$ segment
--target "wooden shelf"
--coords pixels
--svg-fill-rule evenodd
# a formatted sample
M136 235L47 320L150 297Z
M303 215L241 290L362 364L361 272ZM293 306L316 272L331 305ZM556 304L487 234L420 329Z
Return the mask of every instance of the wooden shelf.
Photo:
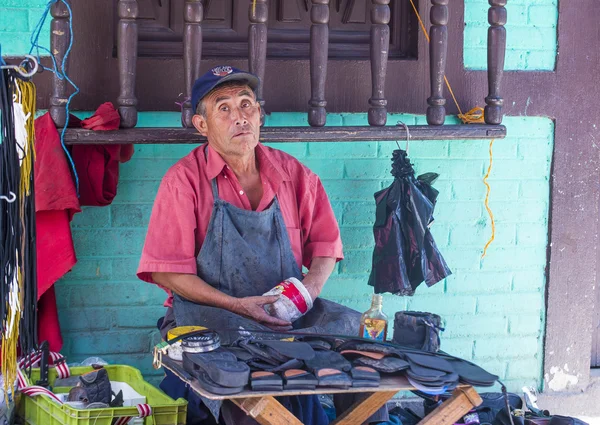
M374 127L368 126L358 126L354 127L262 127L260 141L265 142L344 142L377 141L402 141L407 139L405 127L395 126ZM183 128L161 128L141 127L111 131L94 131L82 129L67 129L65 136L65 144L71 144L198 144L207 140L198 134L195 129ZM501 125L470 124L472 125L455 125L433 126L426 125L408 126L411 140L451 140L474 139L500 139L506 137L506 127Z

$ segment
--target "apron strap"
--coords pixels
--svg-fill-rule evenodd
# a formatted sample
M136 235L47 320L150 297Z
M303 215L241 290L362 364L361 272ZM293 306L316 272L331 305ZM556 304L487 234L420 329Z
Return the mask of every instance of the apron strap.
M212 178L211 184L213 196L215 201L219 199L216 178L214 178L213 180Z
M215 201L219 199L218 193L218 189L216 181L216 176L211 182L212 191L213 195ZM208 144L206 144L204 150L205 157L207 162L208 162Z

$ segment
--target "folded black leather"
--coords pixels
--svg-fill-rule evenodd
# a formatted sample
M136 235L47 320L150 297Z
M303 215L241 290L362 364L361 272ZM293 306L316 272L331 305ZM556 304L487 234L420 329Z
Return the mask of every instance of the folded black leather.
M340 388L349 388L352 384L352 380L349 375L342 371L338 369L330 368L323 368L316 371L315 375L318 380L318 386L324 386Z
M315 350L331 350L335 348L336 342L335 338L331 338L325 337L318 335L304 335L306 336L297 337L296 340L308 343Z
M394 355L394 356L403 357L403 353L401 349L388 345L367 342L360 340L348 340L340 345L340 346L335 350L339 352L347 350L351 350L364 351L372 352L381 353L387 356Z
M85 374L79 377L80 383L85 391L87 399L89 403L96 403L96 402L108 404L110 403L112 396L111 387L107 371L103 368L101 368Z
M261 344L269 348L272 353L277 353L287 359L283 360L286 361L293 358L303 360L309 360L315 357L315 353L311 345L305 342L295 341L271 340L261 340L259 341L255 341L255 343Z
M200 368L191 372L200 386L204 389L212 393L219 395L230 395L239 393L243 391L246 384L239 386L235 387L231 387L223 386L213 381L205 370Z
M351 359L361 357L368 357L377 360L379 360L386 356L382 353L368 351L352 350L344 350L339 353L341 354L345 357Z
M320 340L317 339L313 340L309 340L305 342L310 345L313 349L314 350L330 350L332 349L332 345L328 342L324 340Z
M275 359L271 353L267 350L265 346L251 343L253 342L249 339L237 341L238 347L245 349L249 353L256 358L273 366L278 366L282 361Z
M465 360L451 358L447 358L448 361L453 369L458 374L461 381L468 384L478 386L492 386L498 380L498 376L490 373L478 366Z
M380 376L379 372L374 369L370 367L364 366L356 366L351 369L350 374L353 380L366 380L380 382Z
M350 370L352 366L350 362L337 352L333 351L316 351L314 357L309 360L305 360L306 367L315 374L317 370L325 368L330 368L339 369L346 372Z
M305 363L301 360L295 359L291 359L286 362L276 367L266 369L267 371L276 373L279 372L286 371L292 369L298 369L303 367Z
M197 370L202 369L214 383L221 386L228 387L242 387L248 383L250 370L247 364L240 362L234 354L220 347L219 349L205 353L183 353L183 367L190 373L194 374Z
M428 380L433 381L438 380L448 373L440 370L433 369L421 366L409 360L410 367L407 373L411 373L415 378L420 379L426 381Z
M401 359L394 357L385 357L379 360L372 359L367 357L361 357L353 361L356 366L366 366L371 367L376 370L380 372L389 373L395 373L409 368L409 363Z
M240 347L227 347L227 350L231 352L236 356L239 361L242 361L246 363L252 361L260 360L261 359L257 356L251 353L245 349Z
M455 371L452 365L444 358L431 354L419 354L410 352L406 352L405 356L409 362L431 369L436 369L442 371L451 373Z
M283 382L280 376L270 372L261 371L251 372L250 381L252 390L259 391L279 391L283 389Z
M277 367L277 366L258 360L251 360L246 363L251 369L253 371L259 370L266 371L273 371L271 370Z
M358 387L356 388L364 387L371 388L375 387L379 387L380 383L380 381L366 380L360 380L352 379L352 387Z
M304 370L296 369L291 369L283 372L284 389L289 390L310 390L315 389L318 384L317 378L311 373Z

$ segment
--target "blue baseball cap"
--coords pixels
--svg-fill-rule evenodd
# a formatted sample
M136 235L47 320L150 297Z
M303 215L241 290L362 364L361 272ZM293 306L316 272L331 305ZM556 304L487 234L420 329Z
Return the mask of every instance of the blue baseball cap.
M196 112L198 104L209 92L222 83L229 81L238 81L245 82L254 92L259 87L260 81L258 77L248 72L226 65L224 66L218 66L211 69L195 81L192 90L192 95L191 102L194 113Z

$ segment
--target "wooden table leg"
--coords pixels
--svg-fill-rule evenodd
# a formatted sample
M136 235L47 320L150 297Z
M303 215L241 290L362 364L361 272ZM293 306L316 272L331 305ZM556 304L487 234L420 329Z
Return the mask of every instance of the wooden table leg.
M241 398L230 399L232 402L242 409L245 413L253 418L262 425L302 425L301 422L272 396L265 396L263 397Z
M398 392L396 391L390 391L386 392L374 392L365 395L363 399L358 401L348 408L348 410L330 424L333 425L352 425L361 424L380 408Z
M470 387L460 388L455 389L452 396L438 407L421 421L420 420L419 425L451 425L455 423L473 408L478 406L482 403L482 399L474 388Z

